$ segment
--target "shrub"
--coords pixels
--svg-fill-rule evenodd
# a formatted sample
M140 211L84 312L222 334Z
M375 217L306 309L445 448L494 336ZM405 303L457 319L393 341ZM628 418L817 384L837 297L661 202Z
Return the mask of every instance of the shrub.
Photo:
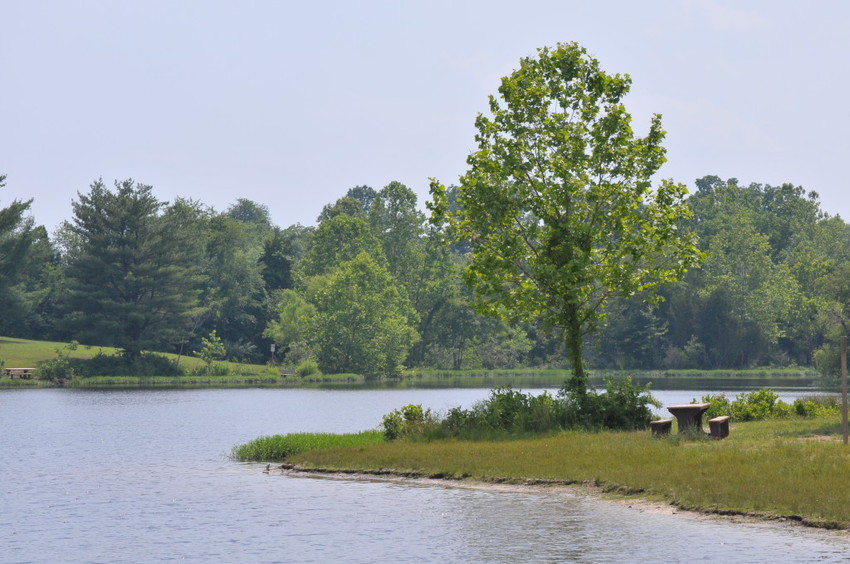
M564 403L564 410L562 414L562 423L566 428L629 430L647 428L653 417L649 405L660 407L660 403L649 393L649 387L636 386L630 377L606 379L606 389L600 395L591 390L582 393L570 389L565 385L559 393Z
M90 359L67 358L76 375L87 377L96 376L133 376L137 377L158 376L179 376L184 375L184 370L173 361L161 355L150 353L145 353L137 357L130 357L122 354L108 355L100 351Z
M840 413L841 406L836 396L810 396L797 398L792 405L795 415L802 417L816 417Z
M494 388L487 399L477 403L467 410L457 407L450 409L441 421L419 406L409 405L385 415L382 422L385 436L389 441L401 438L432 438L450 436L470 438L496 438L531 433L544 433L568 428L607 429L625 430L646 428L653 417L649 405L659 405L645 387L635 386L630 378L608 379L605 392L598 394L592 391L578 393L563 388L556 398L547 392L536 396L523 393L508 386Z
M599 423L604 429L625 430L643 429L648 427L653 414L649 406L661 407L661 405L649 392L649 387L636 386L630 377L623 378L611 378L606 380L606 391L596 397L599 404L600 419Z
M778 394L769 389L763 389L752 392L738 395L731 406L732 409L731 418L737 421L746 421L761 420L780 415L783 410L777 404L778 398Z
M476 403L471 410L467 411L457 408L450 410L447 416L439 425L448 435L471 434L492 436L493 432L500 433L518 434L530 432L546 432L559 427L559 404L547 391L535 396L515 390L510 386L502 386L492 390L488 399Z
M296 367L295 371L297 375L303 378L321 374L319 370L317 362L313 360L304 360Z
M459 407L455 407L450 409L440 424L441 428L450 436L456 436L467 430L478 426L474 412L469 410L465 410Z
M410 437L425 436L427 431L436 426L436 419L433 415L430 410L423 410L422 406L418 404L409 404L393 411L383 416L382 421L382 426L384 438L389 441L398 439L404 437Z
M483 403L485 418L488 425L493 428L507 431L518 430L522 425L523 419L527 417L530 403L530 396L513 389L509 386L493 388L487 401Z
M713 395L708 395L702 396L700 403L711 403L710 408L705 412L704 416L708 419L720 416L729 415L731 418L732 409L730 401L724 393ZM692 403L697 403L695 399Z
M729 401L724 394L706 395L701 398L701 402L710 402L711 406L705 415L709 418L728 414L734 421L749 421L789 417L795 414L802 415L809 410L815 410L813 406L798 405L799 400L795 401L793 406L779 400L779 396L772 389L762 389L753 392L738 394L733 401Z
M65 358L59 358L43 361L38 364L38 373L41 378L52 381L64 379L72 379L75 375L75 371L70 361Z
M203 360L205 366L194 371L196 374L219 375L225 375L230 371L223 365L218 365L214 364L216 360L220 360L224 358L226 354L226 349L220 337L217 336L216 330L212 330L208 337L201 338L202 348L194 353Z

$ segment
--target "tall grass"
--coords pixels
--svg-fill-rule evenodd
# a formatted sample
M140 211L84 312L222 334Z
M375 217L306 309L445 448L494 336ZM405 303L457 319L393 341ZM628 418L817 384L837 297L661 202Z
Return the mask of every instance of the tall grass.
M722 441L684 439L678 436L654 440L649 432L567 432L543 438L502 441L474 441L450 440L427 442L395 441L357 449L341 448L302 452L291 457L289 461L304 468L341 469L367 472L377 469L391 469L404 474L516 482L541 481L594 484L610 489L668 501L683 507L718 512L746 513L790 517L817 526L840 527L850 526L850 511L846 490L850 477L850 450L839 442L839 419L833 416L826 418L774 420L734 424L730 437Z
M299 433L261 437L245 444L234 446L230 456L236 461L249 461L278 462L283 461L295 454L305 451L312 451L330 448L364 446L378 444L384 441L383 434L379 431L365 431L354 434Z

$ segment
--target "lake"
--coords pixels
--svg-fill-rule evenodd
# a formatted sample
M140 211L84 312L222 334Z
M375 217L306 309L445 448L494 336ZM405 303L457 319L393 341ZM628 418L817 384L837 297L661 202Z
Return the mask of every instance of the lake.
M516 561L573 562L679 561L774 562L845 561L850 553L850 537L811 529L663 514L566 492L479 489L450 484L285 476L262 473L265 465L237 463L227 457L232 446L264 435L302 431L353 432L376 427L384 413L413 402L437 410L466 406L486 397L488 389L323 390L319 389L107 390L42 389L0 391L0 562L493 562ZM687 402L707 391L669 392L653 392L665 404Z

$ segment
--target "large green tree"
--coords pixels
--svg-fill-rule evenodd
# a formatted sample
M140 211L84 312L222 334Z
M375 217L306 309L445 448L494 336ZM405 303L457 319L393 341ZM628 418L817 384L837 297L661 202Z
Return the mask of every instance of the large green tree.
M571 43L540 49L536 56L521 59L520 68L502 80L498 97L490 96L490 116L479 115L476 121L478 149L467 158L469 170L460 180L455 211L451 211L445 189L435 181L432 188L434 222L447 220L456 240L468 241L472 253L464 278L475 289L478 308L488 313L541 321L563 330L573 372L570 388L582 394L587 385L583 354L583 338L597 327L607 302L614 294L652 296L659 285L678 279L700 256L692 237L677 230L677 223L688 211L683 202L685 186L664 180L654 189L651 180L665 160L660 116L654 115L646 137L636 137L622 99L630 91L630 77L606 74L581 46Z
M370 377L394 376L400 373L405 356L418 337L414 328L417 316L404 293L399 291L390 272L365 251L352 260L342 263L328 275L322 287L315 296L315 340L320 368L326 372L354 372Z
M93 183L88 194L78 194L78 200L73 203L74 220L70 227L74 241L68 255L66 304L70 312L66 322L74 337L85 343L117 346L130 356L137 356L143 350L157 350L180 341L183 332L197 313L200 278L197 267L195 234L169 212L168 207L153 196L152 187L127 180L115 183L115 190L110 190L100 181Z

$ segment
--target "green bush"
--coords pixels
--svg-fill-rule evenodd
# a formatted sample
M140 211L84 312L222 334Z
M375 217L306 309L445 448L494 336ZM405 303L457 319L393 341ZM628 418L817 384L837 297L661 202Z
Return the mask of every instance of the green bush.
M830 396L803 398L799 398L791 405L779 400L779 396L771 389L762 389L753 392L738 394L733 401L729 401L725 394L707 395L701 398L701 402L710 402L711 406L705 415L709 418L724 415L729 415L733 421L751 421L775 418L787 418L795 415L809 417L839 412L835 398Z
M38 363L38 373L40 378L52 381L66 379L72 379L75 375L75 371L69 359L61 358L48 360Z
M422 406L418 404L409 404L393 411L383 416L382 421L383 436L386 440L390 441L405 437L414 437L427 435L427 431L436 425L436 419L430 410L423 410Z
M660 403L649 393L649 387L636 386L629 376L622 378L606 378L605 391L598 394L592 390L581 392L573 390L565 385L558 394L563 401L562 425L567 428L626 430L642 429L647 427L654 416L649 406L660 407Z
M308 377L320 375L321 373L319 370L317 362L313 360L304 360L296 367L295 371L298 376L303 378Z
M728 398L725 393L720 393L713 395L706 395L702 397L699 403L711 403L710 408L705 413L704 415L708 420L715 417L729 415L731 418L732 409L731 402ZM698 403L695 399L692 403Z
M531 396L512 389L510 385L492 389L488 400L483 403L484 416L487 423L491 428L511 431L521 429L522 425L528 414Z
M581 393L563 388L556 398L547 392L537 395L526 394L507 386L494 388L487 399L476 403L469 409L451 408L441 420L419 406L409 405L383 416L382 425L386 439L455 437L474 438L495 438L533 433L543 433L572 428L599 429L639 429L647 427L652 418L650 406L659 404L648 392L647 388L635 386L630 378L608 379L605 392L598 394L592 391Z
M647 428L654 415L649 406L660 407L661 405L649 392L649 387L636 386L630 377L623 378L611 378L606 380L606 391L596 396L599 407L601 427L614 430L631 430Z
M108 355L100 351L90 359L67 359L74 370L75 374L86 377L101 376L131 376L138 377L161 376L184 376L184 370L173 361L164 356L151 353L145 353L136 357L130 357L122 354Z
M732 409L731 418L736 421L746 421L761 420L777 416L781 416L784 411L781 406L784 402L778 402L778 394L769 389L763 389L752 392L738 395L731 406Z
M810 396L797 398L793 403L793 410L796 415L802 417L817 417L836 414L840 413L841 407L837 396Z

